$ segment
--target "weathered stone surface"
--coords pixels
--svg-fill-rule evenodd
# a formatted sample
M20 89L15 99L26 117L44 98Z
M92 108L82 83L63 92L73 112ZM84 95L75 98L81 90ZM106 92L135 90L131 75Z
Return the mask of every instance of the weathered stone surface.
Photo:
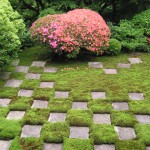
M20 96L31 97L33 92L33 90L25 90L21 89L18 94L18 96Z
M40 88L53 88L54 84L54 82L41 82L40 84Z
M136 136L133 128L123 127L117 127L116 125L115 130L116 131L118 135L120 140L128 140L136 138Z
M132 64L137 64L142 63L141 59L139 58L128 58L129 62Z
M36 125L24 125L24 127L22 129L21 137L34 137L39 138L40 136L40 134L42 126Z
M27 73L29 69L29 67L27 66L17 66L15 70L15 72L20 72Z
M131 66L131 64L118 63L117 66L119 68L130 68Z
M48 102L47 101L39 100L34 100L33 105L32 103L32 108L47 108L48 104Z
M9 150L10 145L12 141L10 140L8 141L0 140L0 150Z
M7 107L9 104L11 100L12 99L3 98L5 99L0 99L0 106L3 107Z
M129 98L132 100L143 100L144 98L143 93L129 93Z
M67 91L56 91L55 94L55 98L68 98L69 96L69 92Z
M135 115L136 118L139 123L144 124L150 124L150 115Z
M44 70L44 72L48 72L53 73L57 72L58 69L53 67L54 68L50 67L45 67Z
M145 150L150 150L150 146L149 146L145 148L147 149Z
M7 119L11 119L15 120L22 119L24 117L25 111L10 111L8 115L7 114Z
M89 62L88 65L89 67L96 68L103 68L103 64L100 62Z
M111 124L110 115L111 114L93 114L93 120L95 124Z
M28 73L27 72L26 78L29 79L40 79L41 74Z
M105 92L91 92L92 98L93 99L105 99L106 97L106 96Z
M129 107L127 102L113 102L112 105L115 110L129 110Z
M115 150L115 145L103 144L101 145L94 145L94 150Z
M87 102L73 102L72 107L72 109L78 109L87 110L88 109L87 104Z
M44 150L62 150L63 146L62 144L50 143L51 144L45 143L44 146Z
M57 122L64 122L66 118L66 113L50 113L50 114L48 121L50 122L54 122L52 123Z
M31 66L40 67L44 67L46 63L45 61L33 61L33 62Z
M0 79L6 79L6 81L9 77L11 73L12 72L0 72Z
M17 66L19 64L20 60L15 60L12 64L12 66Z
M5 83L5 87L18 87L22 84L23 80L7 80L6 85Z
M75 138L84 139L88 139L89 137L89 128L87 127L70 127L70 134L69 138Z
M105 74L117 74L117 70L115 69L104 69Z

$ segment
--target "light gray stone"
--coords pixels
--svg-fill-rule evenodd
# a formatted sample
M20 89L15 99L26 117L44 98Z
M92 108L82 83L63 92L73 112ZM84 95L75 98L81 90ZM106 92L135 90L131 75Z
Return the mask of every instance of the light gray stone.
M24 125L24 127L22 129L21 137L34 137L39 138L40 136L40 134L42 126L36 125Z
M117 74L117 70L115 69L104 69L105 74Z
M92 98L93 99L105 99L106 97L106 96L105 92L91 92Z
M87 110L88 109L87 104L87 102L73 102L72 107L72 109L78 109Z
M16 120L22 119L24 117L25 111L10 111L9 114L8 114L6 119L10 119L9 120L11 119Z
M119 68L130 68L131 66L131 64L118 63L117 66Z
M32 65L30 66L39 67L44 67L46 63L45 61L33 61Z
M129 98L132 100L143 100L144 98L144 97L143 93L129 93Z
M27 66L17 66L15 70L15 72L20 72L27 73L29 69L29 67Z
M50 114L48 121L50 122L54 122L52 123L57 122L64 122L66 118L66 113L50 113Z
M28 73L27 72L26 78L29 79L40 79L41 74Z
M12 66L17 66L19 64L20 60L15 60L12 64Z
M18 87L22 84L23 80L17 80L11 79L13 80L7 80L6 85L5 83L5 87Z
M11 100L12 99L3 98L5 99L0 99L0 106L5 107L7 107L9 104Z
M115 150L115 145L103 144L101 145L94 145L94 150Z
M55 94L55 98L68 98L69 96L69 92L65 91L56 91Z
M110 114L93 114L93 120L95 124L111 124Z
M115 126L115 131L116 131L118 135L120 140L128 140L136 138L136 135L133 128L123 127L119 127Z
M6 79L6 81L9 77L11 73L12 72L0 72L0 79Z
M88 63L89 67L96 68L103 68L103 64L100 62L90 62Z
M44 146L44 150L62 150L63 146L62 144L51 143L47 144L49 143L45 143Z
M40 84L40 88L53 88L54 84L54 82L41 82Z
M132 64L137 64L142 63L141 59L139 58L128 58L129 62Z
M31 97L33 92L33 90L25 90L21 89L18 94L18 96L20 96Z
M115 110L129 110L129 107L127 102L113 102L112 105Z
M48 104L48 102L47 101L39 100L34 100L33 105L32 103L32 108L47 108Z
M9 150L9 148L11 144L12 141L10 140L8 141L0 140L0 150Z
M150 146L149 146L145 148L147 149L145 150L150 150Z
M54 73L57 72L58 69L53 67L45 67L44 70L44 72Z
M75 138L84 139L88 139L89 137L89 128L87 127L70 127L70 134L69 138Z
M144 124L150 124L150 115L135 115L136 118L139 123Z

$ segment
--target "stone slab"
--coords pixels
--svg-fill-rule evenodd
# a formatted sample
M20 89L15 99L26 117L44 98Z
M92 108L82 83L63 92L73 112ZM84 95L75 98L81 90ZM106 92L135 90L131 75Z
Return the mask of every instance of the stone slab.
M27 72L26 78L29 79L40 79L41 74L28 73Z
M40 136L40 134L42 126L36 125L24 125L24 127L22 129L21 137L34 137L39 138Z
M25 113L25 111L10 111L9 114L8 114L6 119L10 119L9 120L11 119L16 120L22 119L24 117Z
M15 60L14 63L13 61L11 65L13 66L17 66L19 64L20 60Z
M150 150L150 146L149 146L145 148L147 149L145 150Z
M34 100L34 101L31 107L34 108L47 108L48 104L48 102L47 101L39 100Z
M144 97L143 93L129 93L129 98L132 100L143 100L144 98Z
M131 64L119 63L117 65L118 68L130 68L131 66Z
M51 122L55 123L56 122L64 122L66 118L66 113L50 113L50 115L48 121Z
M110 144L112 145L107 144L103 144L101 145L94 145L94 150L115 150L115 145Z
M127 102L113 102L112 105L115 110L129 110L129 107Z
M144 124L150 124L150 115L135 115L136 118L139 123Z
M91 92L92 98L93 99L105 99L106 97L106 96L105 92Z
M15 70L15 72L19 72L26 73L28 72L29 68L28 66L17 66Z
M7 79L5 80L9 79L9 77L11 73L12 72L0 72L0 79Z
M11 79L13 80L7 80L6 85L5 83L5 87L18 87L22 84L23 80L15 80Z
M54 82L41 82L40 84L40 88L53 88L54 84Z
M95 124L111 124L110 114L93 114L93 120Z
M57 72L58 69L53 67L45 67L44 70L44 72L54 73Z
M25 90L21 89L18 93L18 97L19 96L31 97L33 93L33 90Z
M72 107L72 109L78 109L87 110L88 109L87 104L87 102L73 102Z
M38 67L44 67L46 63L45 61L33 61L31 66Z
M104 69L105 74L117 74L117 70L115 69Z
M63 149L63 145L62 144L52 143L47 144L49 143L45 143L44 146L44 150L62 150Z
M123 127L119 127L115 126L115 131L116 131L118 135L120 140L128 140L136 138L136 135L133 128Z
M55 91L55 98L68 98L69 96L69 92L67 91Z
M129 62L132 64L137 64L142 63L141 59L139 58L128 58Z
M0 106L3 107L7 107L9 104L11 100L12 99L3 98L5 99L0 99Z
M0 150L9 150L9 148L11 144L12 141L10 140L8 141L0 140Z
M75 138L84 139L88 139L89 137L89 128L87 127L70 127L70 134L69 138Z
M89 67L96 68L103 68L103 64L100 62L89 62L88 65Z

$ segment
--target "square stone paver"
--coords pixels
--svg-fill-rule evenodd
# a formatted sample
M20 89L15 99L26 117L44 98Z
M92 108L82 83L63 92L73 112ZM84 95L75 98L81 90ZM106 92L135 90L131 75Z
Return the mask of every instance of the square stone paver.
M117 66L119 68L130 68L131 66L131 64L118 63Z
M20 72L27 73L29 69L29 67L27 66L17 66L15 70L15 72Z
M62 150L63 146L62 144L52 143L47 144L49 143L45 143L44 146L44 150Z
M70 134L69 138L75 138L84 139L88 139L89 137L89 128L87 127L70 127Z
M58 69L53 67L45 67L44 70L44 72L48 72L53 73L57 72Z
M105 74L117 74L117 70L115 69L104 69Z
M101 145L94 145L94 150L115 150L115 145L103 144Z
M68 98L69 96L69 92L65 91L56 91L55 94L55 98Z
M123 127L119 127L115 126L115 131L116 131L118 135L120 140L128 140L136 138L136 136L133 128Z
M47 101L39 100L34 100L34 101L31 107L34 108L47 108L48 104L48 102Z
M132 100L143 100L144 98L143 93L129 93L129 98Z
M141 59L139 58L128 58L129 62L132 64L137 64L142 63Z
M12 72L0 72L0 79L8 79L11 73Z
M15 60L14 63L13 61L11 65L13 66L17 66L19 64L20 60Z
M103 64L100 62L89 62L88 65L89 67L96 68L103 68Z
M129 110L129 107L127 102L113 102L112 105L115 110Z
M5 87L18 87L22 84L23 80L7 80L6 85L5 83Z
M50 114L48 121L50 122L54 122L52 123L57 122L64 122L66 118L66 113L50 113Z
M34 137L39 138L40 136L40 134L42 126L36 125L24 125L24 127L22 129L21 137Z
M44 67L46 63L45 61L33 61L32 65L30 66L39 67Z
M73 102L72 107L72 109L78 109L87 110L88 109L87 104L87 102Z
M106 96L105 92L91 92L92 98L93 99L105 99L106 97Z
M22 119L25 113L25 111L10 111L9 114L8 114L6 119L14 119L15 120Z
M11 100L12 99L3 98L5 99L0 99L0 106L5 107L7 107L9 104Z
M11 144L12 141L11 140L9 141L0 140L0 150L9 150L9 148Z
M20 96L31 97L33 92L33 90L25 90L21 89L18 94L18 96Z
M41 74L28 73L27 72L26 78L29 79L40 79Z
M135 115L136 118L139 123L144 124L150 124L150 115Z
M110 114L93 114L93 120L95 124L111 124Z
M150 146L149 146L145 148L147 149L145 150L150 150Z
M54 82L41 82L40 84L40 88L53 88L54 84Z

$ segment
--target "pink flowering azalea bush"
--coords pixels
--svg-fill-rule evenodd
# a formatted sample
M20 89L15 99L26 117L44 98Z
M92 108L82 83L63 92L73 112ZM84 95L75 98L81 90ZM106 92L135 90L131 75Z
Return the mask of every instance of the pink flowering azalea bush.
M33 23L31 28L30 29L32 36L34 40L45 44L48 45L53 53L64 54L69 58L74 57L76 57L79 52L83 48L91 52L98 54L103 54L104 50L106 50L109 45L110 30L109 29L102 17L97 13L91 10L87 9L77 9L72 11L71 11L66 14L53 15L49 15L45 17L39 19Z

